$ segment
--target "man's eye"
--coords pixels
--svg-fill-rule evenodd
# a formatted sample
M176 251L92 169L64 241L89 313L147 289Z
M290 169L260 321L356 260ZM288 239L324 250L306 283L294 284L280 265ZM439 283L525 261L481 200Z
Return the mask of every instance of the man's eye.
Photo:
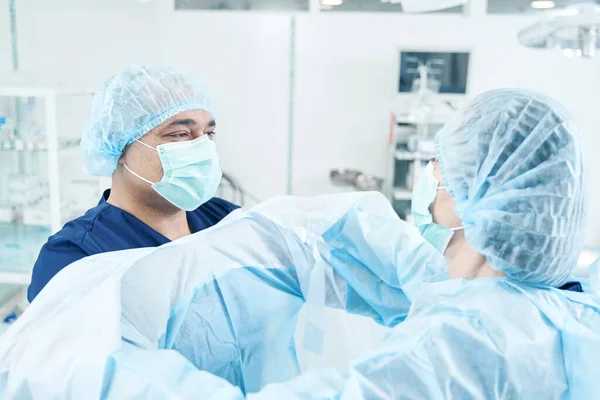
M183 139L189 137L190 134L187 132L177 132L169 134L169 138L170 137L178 139Z
M210 131L212 132L208 132L205 134L212 138L216 133L215 131Z

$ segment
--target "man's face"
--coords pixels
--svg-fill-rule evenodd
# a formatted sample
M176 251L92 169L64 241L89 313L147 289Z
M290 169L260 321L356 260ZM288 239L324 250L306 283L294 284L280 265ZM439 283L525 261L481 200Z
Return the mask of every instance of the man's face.
M169 119L139 139L143 143L155 148L160 145L175 142L190 141L207 134L212 139L215 133L216 124L210 113L200 110L194 110L180 113ZM124 164L135 173L152 182L160 182L163 176L163 169L158 152L138 142L135 142L127 146L118 164ZM137 193L150 196L156 195L158 202L164 200L153 191L148 183L141 180L127 171L123 175L127 185Z

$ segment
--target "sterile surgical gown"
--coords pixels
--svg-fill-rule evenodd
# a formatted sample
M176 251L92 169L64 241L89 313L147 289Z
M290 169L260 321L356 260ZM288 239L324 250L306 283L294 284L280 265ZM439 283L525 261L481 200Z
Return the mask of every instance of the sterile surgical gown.
M318 200L277 199L247 212L236 212L214 228L162 247L94 256L62 271L0 341L0 395L19 398L148 398L255 399L424 398L595 398L600 391L597 361L600 357L600 308L597 296L600 278L597 268L590 277L589 293L572 293L544 286L529 286L507 278L447 281L446 264L412 227L396 219L386 199L376 194L356 194ZM321 311L325 305L372 317L387 326L395 326L381 346L351 364L345 374L333 370L299 373L292 335L301 305L309 309L304 340L317 353L328 328ZM78 290L69 291L73 281L79 281Z
M246 397L253 400L302 399L569 399L596 399L600 394L599 368L600 350L600 306L597 295L568 292L546 287L527 286L505 277L425 283L412 304L408 318L393 329L380 348L352 364L345 375L333 370L311 371L285 383L268 385L258 393L250 394ZM157 398L163 395L193 396L194 391L202 392L202 399L242 399L243 394L216 377L192 369L185 360L171 361L168 373L158 365L162 357L141 352L113 353L105 387L106 398L117 398L122 393L135 394L150 393ZM127 391L129 381L140 378L148 380L134 391ZM600 267L591 271L596 284L600 283Z

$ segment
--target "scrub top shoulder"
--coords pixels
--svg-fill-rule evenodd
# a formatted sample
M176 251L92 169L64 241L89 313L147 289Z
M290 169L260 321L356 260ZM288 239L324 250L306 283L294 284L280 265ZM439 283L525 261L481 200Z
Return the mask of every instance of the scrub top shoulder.
M32 280L28 290L28 300L31 302L51 279L55 275L62 269L72 263L85 257L100 253L146 247L156 247L169 242L170 240L127 212L106 202L111 191L107 189L98 205L90 210L83 216L67 223L62 230L50 237L48 241L42 248L33 269ZM213 198L192 212L187 212L187 218L190 229L195 233L215 225L230 213L240 207L219 198Z

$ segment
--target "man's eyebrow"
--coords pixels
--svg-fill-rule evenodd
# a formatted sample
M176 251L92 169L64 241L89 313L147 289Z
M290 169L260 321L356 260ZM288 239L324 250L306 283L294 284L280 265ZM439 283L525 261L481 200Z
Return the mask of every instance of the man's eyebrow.
M184 126L189 127L197 125L196 121L192 119L178 119L169 123L165 128L170 128L176 126Z

